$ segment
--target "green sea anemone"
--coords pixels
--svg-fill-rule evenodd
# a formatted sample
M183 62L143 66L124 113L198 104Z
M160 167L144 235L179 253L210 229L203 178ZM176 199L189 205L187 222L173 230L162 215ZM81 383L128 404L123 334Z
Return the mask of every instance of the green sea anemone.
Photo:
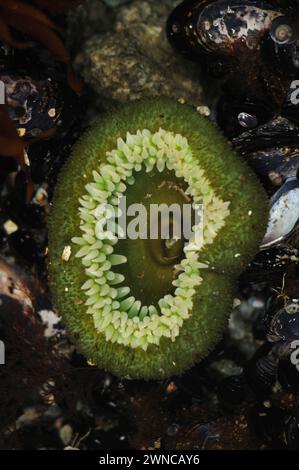
M181 373L206 356L215 346L223 333L231 308L238 277L255 254L265 232L268 212L268 203L264 191L251 171L235 154L215 126L189 106L158 98L131 103L104 117L81 140L60 174L49 220L49 270L54 302L64 319L68 330L81 352L92 362L122 377L152 379ZM134 239L124 238L119 229L117 238L107 229L110 215L107 205L118 210L120 200L125 194L128 205L139 203L148 209L151 204L177 204L182 208L188 201L192 206L192 221L197 204L202 204L204 212L202 228L203 238L201 244L194 243L199 223L193 226L193 238L187 240L183 237L170 239L143 237Z

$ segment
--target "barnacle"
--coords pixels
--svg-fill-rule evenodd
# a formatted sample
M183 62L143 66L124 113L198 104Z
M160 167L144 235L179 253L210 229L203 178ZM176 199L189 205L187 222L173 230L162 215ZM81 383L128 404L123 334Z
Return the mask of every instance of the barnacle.
M160 98L131 103L101 119L76 147L71 158L63 168L55 192L49 223L49 269L54 302L63 315L69 331L80 349L90 360L118 375L136 378L158 378L180 373L207 355L221 337L231 308L237 278L254 255L265 231L268 208L267 197L252 173L234 153L216 127L190 107ZM154 239L150 237L124 238L120 229L117 237L112 237L107 204L117 208L123 194L127 199L127 204L139 203L148 208L150 204L183 204L190 200L194 210L201 203L204 208L202 244L194 243L199 223L193 226L191 239Z

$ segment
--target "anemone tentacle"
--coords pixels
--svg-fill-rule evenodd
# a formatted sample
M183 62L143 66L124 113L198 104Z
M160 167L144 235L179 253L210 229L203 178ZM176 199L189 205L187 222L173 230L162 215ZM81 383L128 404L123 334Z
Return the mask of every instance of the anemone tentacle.
M166 295L158 301L158 309L152 305L143 305L142 299L136 300L130 293L129 286L126 298L122 297L123 287L116 287L122 281L113 270L115 266L126 263L127 257L113 253L115 247L111 247L111 254L106 256L103 252L105 248L111 246L107 237L107 227L111 214L105 208L108 204L117 210L120 195L126 193L128 181L132 180L133 172L140 172L143 165L148 173L156 166L160 174L166 167L179 178L183 178L188 185L186 192L193 198L193 207L197 202L205 206L204 231L202 245L212 243L229 214L229 202L223 202L215 193L193 155L187 139L180 135L161 129L153 134L145 128L133 135L128 132L124 141L121 137L117 141L117 148L106 153L107 163L102 163L93 172L93 182L86 185L87 194L79 199L80 207L81 230L93 232L92 238L73 238L72 242L81 246L76 256L82 259L86 275L91 281L89 289L85 290L87 313L93 316L95 328L105 335L107 341L115 342L134 348L140 347L146 351L150 343L159 345L161 337L165 336L173 341L177 337L185 319L190 317L193 305L192 294L202 281L199 270L208 266L198 263L199 246L191 246L192 241L184 248L185 258L175 269L181 273L172 283L176 288L175 295ZM99 277L104 283L98 284ZM189 296L190 304L185 303ZM100 241L102 245L95 246ZM178 307L183 304L186 308ZM139 317L142 309L142 318Z

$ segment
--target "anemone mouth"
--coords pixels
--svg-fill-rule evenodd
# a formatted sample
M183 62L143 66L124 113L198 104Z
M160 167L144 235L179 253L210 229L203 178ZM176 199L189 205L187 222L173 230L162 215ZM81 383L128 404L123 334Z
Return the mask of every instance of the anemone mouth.
M54 302L62 315L68 330L80 350L92 362L121 377L153 379L181 373L206 356L222 336L231 308L237 278L255 254L265 233L268 216L268 201L262 188L251 171L234 153L215 127L190 107L159 98L128 104L99 121L79 142L59 175L49 220L49 273ZM119 236L115 239L107 237L108 217L101 209L107 202L115 208L125 193L130 202L182 204L187 201L194 206L201 204L204 210L202 243L193 243L196 238L196 223L193 228L194 239L183 239L127 240Z
M218 232L225 225L225 220L229 215L229 201L225 202L216 195L198 162L193 156L188 140L183 136L160 128L157 132L153 133L146 129L138 130L136 134L127 133L125 141L121 138L117 139L116 148L106 153L106 161L93 170L93 181L86 185L86 194L79 199L82 237L74 237L71 241L81 247L75 256L82 259L82 265L88 278L82 287L87 298L86 302L87 314L92 315L96 330L105 335L106 340L134 348L140 347L145 350L152 344L159 345L161 337L165 337L175 341L185 320L192 314L193 304L193 297L202 280L200 273L206 266L198 261L198 254L203 245L212 243ZM128 185L134 187L138 174L144 169L146 173L151 173L155 168L162 175L166 169L174 173L176 178L184 181L186 185L184 196L192 199L192 207L196 210L196 204L203 205L205 212L202 241L196 244L195 239L198 226L193 226L193 238L182 248L183 260L173 267L177 274L171 283L175 294L167 293L158 300L157 305L147 304L143 298L135 298L131 293L131 287L127 285L125 276L117 271L117 267L128 262L127 257L118 253L118 236L124 236L118 225L113 232L108 227L111 214L107 207L114 208L118 214L121 197L126 194ZM168 240L164 245L164 250L159 250L149 241L157 265L170 265L179 255L167 257L167 246L170 250L175 244ZM175 192L182 191L176 183L163 180L161 186Z

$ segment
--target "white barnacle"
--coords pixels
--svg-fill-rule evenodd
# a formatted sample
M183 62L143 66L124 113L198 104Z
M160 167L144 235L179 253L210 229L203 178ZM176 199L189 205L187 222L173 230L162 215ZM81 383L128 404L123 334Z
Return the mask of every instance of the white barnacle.
M66 262L69 261L69 260L71 256L71 247L72 246L68 245L64 247L61 257L62 260Z

